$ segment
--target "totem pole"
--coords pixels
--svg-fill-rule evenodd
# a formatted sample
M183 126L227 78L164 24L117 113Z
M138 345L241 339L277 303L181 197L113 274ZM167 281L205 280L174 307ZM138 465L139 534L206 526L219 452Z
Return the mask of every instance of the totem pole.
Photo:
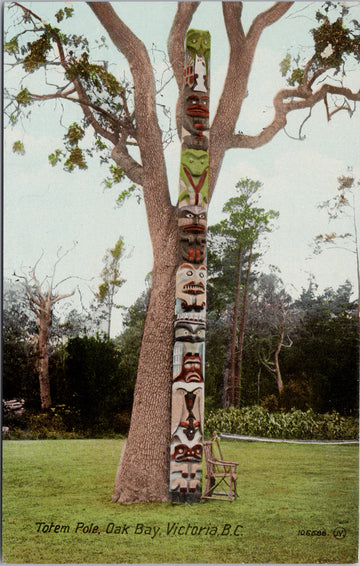
M209 31L189 30L186 36L186 48L183 90L182 94L183 106L182 140L178 206L179 250L178 267L176 277L176 295L172 389L169 500L178 502L191 503L201 499L201 469L203 428L206 303L206 229L208 194L209 161L208 146L209 114L209 80L210 36Z

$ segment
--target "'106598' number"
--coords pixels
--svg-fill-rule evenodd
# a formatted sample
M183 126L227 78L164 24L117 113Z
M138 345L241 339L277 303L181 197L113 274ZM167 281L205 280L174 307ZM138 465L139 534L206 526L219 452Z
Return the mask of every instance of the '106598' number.
M315 536L319 537L322 536L326 536L327 534L325 530L320 530L322 529L316 530L308 530L302 529L298 531L298 535L305 536L313 537Z

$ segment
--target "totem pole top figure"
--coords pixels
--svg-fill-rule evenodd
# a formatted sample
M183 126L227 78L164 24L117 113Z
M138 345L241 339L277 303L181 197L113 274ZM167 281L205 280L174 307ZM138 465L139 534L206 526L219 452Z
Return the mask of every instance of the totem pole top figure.
M194 91L207 92L208 88L207 80L208 72L208 65L210 54L211 41L209 32L200 30L191 29L187 32L186 39L186 45L187 55L191 55L187 59L187 63L185 73L186 82L191 86Z

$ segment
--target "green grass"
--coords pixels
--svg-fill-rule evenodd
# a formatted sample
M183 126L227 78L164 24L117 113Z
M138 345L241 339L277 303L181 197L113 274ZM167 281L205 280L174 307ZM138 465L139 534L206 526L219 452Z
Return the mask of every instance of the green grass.
M358 524L358 445L309 445L222 441L224 458L238 461L238 498L235 502L209 501L191 505L157 503L122 505L112 502L111 497L122 441L113 439L81 440L4 441L3 446L3 561L7 563L228 563L357 563ZM191 528L186 535L166 535L167 524L211 527L206 535L204 528L200 535L191 534ZM69 528L69 532L38 532L37 521ZM78 522L99 527L99 533L75 532ZM335 538L333 532L338 526L346 530L345 538ZM299 534L304 531L327 533L322 536ZM105 533L108 524L114 524L113 533ZM225 525L231 525L230 534L223 534ZM160 527L159 534L153 538L154 527ZM129 531L119 535L115 530Z

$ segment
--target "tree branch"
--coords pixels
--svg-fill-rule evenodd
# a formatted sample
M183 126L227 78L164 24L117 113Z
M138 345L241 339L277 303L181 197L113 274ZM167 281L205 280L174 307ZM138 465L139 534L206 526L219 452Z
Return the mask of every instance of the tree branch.
M254 136L250 136L241 134L234 134L228 144L227 148L249 148L254 149L262 146L269 142L287 123L287 114L292 111L301 109L310 108L320 101L324 100L327 94L341 95L350 100L356 101L360 101L360 91L354 92L349 88L327 84L323 84L317 91L313 92L302 85L294 89L283 89L278 92L274 99L274 104L275 114L271 123L258 134ZM285 101L290 98L293 98L288 102Z
M281 1L275 3L268 9L256 16L251 25L248 32L246 37L248 44L251 44L255 49L263 30L276 22L287 12L294 2L287 2Z
M74 295L76 289L75 288L72 292L64 294L53 296L55 297L50 298L50 303L51 305L63 299L71 296Z
M129 153L127 148L126 141L122 136L120 138L114 147L111 153L111 156L118 165L122 167L126 174L128 178L138 185L143 186L143 171L142 167Z
M162 217L165 223L167 213L172 207L168 188L166 167L162 141L162 134L158 122L156 111L154 77L150 59L144 44L125 24L120 18L114 9L114 4L107 2L89 2L88 4L108 34L114 45L121 51L128 61L133 78L134 92L134 107L136 118L136 137L139 147L142 165L142 185L144 194L147 213L149 217L153 222L154 226L161 227ZM124 143L120 149L119 155L128 161L137 173L140 166L135 166L134 161L125 153Z
M169 59L178 87L180 94L182 91L184 78L183 73L184 69L185 51L185 36L193 15L201 2L193 2L187 1L185 2L178 2L177 12L176 12L168 38L167 47ZM181 138L182 114L182 104L181 95L177 99L176 116L176 122L179 138Z
M210 149L209 196L211 198L224 153L228 148L233 146L230 142L234 133L235 126L246 94L247 85L256 48L262 32L267 27L271 25L281 18L294 2L277 2L270 8L256 17L251 25L248 33L245 37L241 21L242 9L242 2L224 1L223 6L223 14L230 47L230 54L227 74L217 110L211 126L209 135L211 140Z
M104 28L108 33L115 46L121 51L128 61L134 81L134 96L135 114L137 119L138 141L140 150L142 154L147 155L152 149L162 154L161 132L156 118L155 97L154 81L151 63L144 44L125 24L119 17L112 6L109 2L89 2L88 4L95 14ZM147 167L143 158L143 167Z

